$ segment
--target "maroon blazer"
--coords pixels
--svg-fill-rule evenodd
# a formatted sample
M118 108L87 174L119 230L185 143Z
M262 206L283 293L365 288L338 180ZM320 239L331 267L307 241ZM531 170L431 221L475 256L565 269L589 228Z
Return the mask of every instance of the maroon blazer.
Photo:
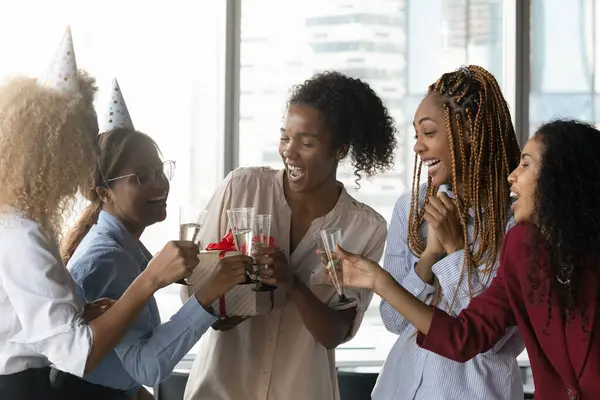
M600 320L595 313L599 278L591 275L587 280L587 334L582 327L582 318L578 316L567 323L558 308L556 294L551 295L552 313L550 324L544 332L548 319L548 306L546 297L541 301L530 302L530 285L527 275L529 255L526 243L531 227L524 224L518 224L507 233L503 242L498 273L487 290L476 298L455 318L436 308L428 336L418 333L417 342L421 347L456 361L464 362L489 349L504 336L507 327L518 325L528 353L533 374L536 400L563 399L600 400Z

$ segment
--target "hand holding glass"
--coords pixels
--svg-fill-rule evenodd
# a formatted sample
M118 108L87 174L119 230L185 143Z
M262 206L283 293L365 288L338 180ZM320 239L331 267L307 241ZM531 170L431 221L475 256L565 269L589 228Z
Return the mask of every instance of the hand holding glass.
M227 214L230 228L232 233L237 250L242 254L251 257L252 241L254 234L255 212L254 208L246 207L248 208L238 208L227 210ZM248 278L244 284L252 283L256 283L257 281L251 279L249 272L247 272Z
M339 305L348 304L352 301L345 296L344 291L343 282L341 279L343 271L341 270L342 264L337 252L337 246L341 244L341 228L332 228L323 230L320 232L321 242L317 241L320 249L322 259L327 267L327 270L331 277L333 284L337 291L338 295L338 301L333 305ZM325 253L326 258L323 260L323 253Z
M179 218L180 234L179 236L180 240L190 241L196 244L200 247L201 246L200 239L200 234L207 211L205 210L199 211L193 207L189 206L181 206Z
M206 210L199 211L193 206L186 205L180 207L179 222L179 239L182 241L189 241L195 243L200 249L201 245L200 240L200 235L206 213ZM178 284L189 285L189 280L183 279L177 282Z

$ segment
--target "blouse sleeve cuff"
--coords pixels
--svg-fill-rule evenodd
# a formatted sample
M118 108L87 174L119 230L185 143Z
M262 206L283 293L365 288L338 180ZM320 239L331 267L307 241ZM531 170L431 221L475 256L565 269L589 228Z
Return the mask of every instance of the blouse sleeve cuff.
M88 357L91 350L93 341L91 328L82 321L70 331L55 336L50 340L45 340L37 345L45 347L47 349L41 349L40 353L46 355L49 360L52 360L53 366L57 369L69 373L78 377L83 377L84 375Z
M180 316L189 320L194 330L200 334L202 334L219 319L207 311L198 301L195 296L191 296L181 308L177 314Z
M455 285L459 282L462 269L462 264L464 261L464 250L459 250L443 258L432 266L432 272L438 279L442 287L454 284Z
M422 300L426 296L435 292L435 287L423 281L417 274L413 266L403 280L402 279L401 285L412 294Z

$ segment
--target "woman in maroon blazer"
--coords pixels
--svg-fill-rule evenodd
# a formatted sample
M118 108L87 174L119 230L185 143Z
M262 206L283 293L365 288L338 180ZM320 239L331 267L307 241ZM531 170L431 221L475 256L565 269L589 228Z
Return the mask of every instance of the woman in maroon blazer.
M600 296L600 131L585 123L559 120L543 125L523 149L520 166L510 174L511 194L515 199L512 207L517 225L507 233L502 245L499 270L490 287L470 303L457 317L422 303L405 290L376 263L338 249L343 262L344 280L348 286L371 288L414 325L419 332L416 339L423 348L460 362L464 362L489 349L503 336L508 327L518 325L526 345L533 374L537 400L560 399L600 399L600 310L597 306ZM430 209L426 210L442 230L448 209Z

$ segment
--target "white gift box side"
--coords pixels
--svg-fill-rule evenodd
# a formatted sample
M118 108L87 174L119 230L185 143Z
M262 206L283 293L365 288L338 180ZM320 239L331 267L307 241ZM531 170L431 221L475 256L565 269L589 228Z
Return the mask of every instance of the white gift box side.
M212 306L215 315L222 317L240 316L247 317L269 313L274 307L274 297L273 292L256 292L251 290L255 284L245 284L243 285L237 285L223 296L215 301ZM191 295L204 286L214 272L220 258L240 254L236 251L231 251L223 252L218 250L200 251L198 265L189 279L191 287L190 290Z

